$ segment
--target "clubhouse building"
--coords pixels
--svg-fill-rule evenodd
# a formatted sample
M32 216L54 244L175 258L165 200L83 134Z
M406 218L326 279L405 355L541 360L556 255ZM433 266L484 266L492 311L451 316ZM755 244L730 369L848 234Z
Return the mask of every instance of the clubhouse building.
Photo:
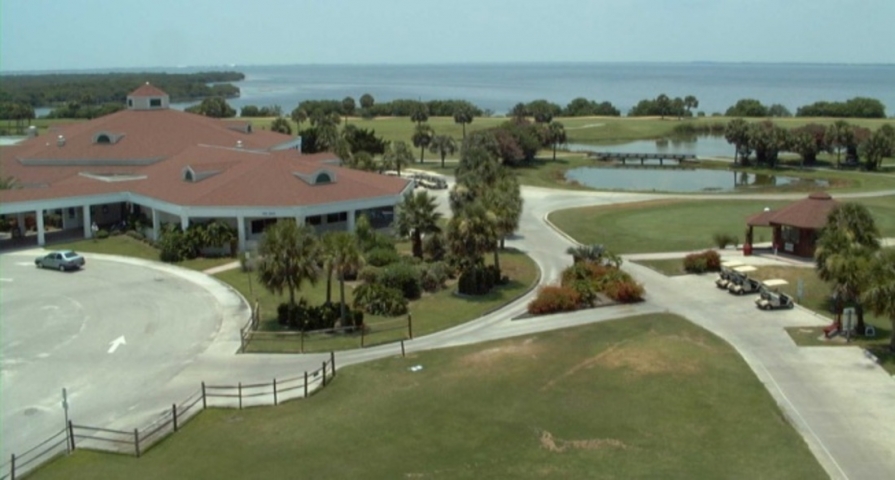
M300 138L274 132L253 130L248 122L224 121L170 109L168 94L147 83L127 96L127 109L94 120L51 129L47 136L31 135L20 144L0 148L0 176L14 178L18 188L0 190L0 212L7 222L36 230L36 245L45 245L47 234L44 217L52 214L67 237L92 238L94 222L101 228L121 222L132 214L144 214L152 223L145 233L156 240L163 224L175 222L185 229L192 223L218 219L237 229L239 250L251 248L269 224L286 217L315 227L318 231L353 230L356 218L364 213L376 227L389 224L394 207L413 186L410 180L340 167L340 159L329 153L302 155Z

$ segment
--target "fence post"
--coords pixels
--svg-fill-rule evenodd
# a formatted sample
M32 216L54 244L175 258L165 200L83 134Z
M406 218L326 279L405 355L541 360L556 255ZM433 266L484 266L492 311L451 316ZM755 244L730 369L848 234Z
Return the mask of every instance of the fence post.
M360 343L361 348L364 348L364 342L366 329L367 328L363 327L361 329L361 345Z
M307 398L308 394L308 373L306 370L304 373L304 397Z
M321 368L322 374L322 386L325 387L326 385L326 363L325 360L322 364L322 370Z
M240 341L241 345L240 346L239 353L244 353L245 347L245 335L244 328L240 328Z
M203 410L207 409L206 396L206 386L204 381L202 381L201 384L201 389L203 406Z
M304 353L304 339L305 333L303 329L301 330L300 331L300 353Z
M177 408L176 404L172 404L173 425L174 432L178 432L178 423L177 412Z
M413 340L412 321L412 316L410 312L408 312L408 328L409 338Z
M11 453L10 472L10 478L11 480L15 480L15 462L16 458L14 452L12 455Z
M239 382L238 385L238 391L239 407L240 411L242 408L242 389L241 382Z
M73 422L69 419L68 425L68 429L70 444L71 450L74 451L75 449L75 437L73 431Z
M134 440L136 457L140 458L141 454L139 444L139 435L138 430L136 427L134 430Z
M405 353L405 347L404 340L401 340L401 348L402 358L406 356Z
M331 351L330 360L332 372L333 379L336 375L336 367L335 360L334 351Z
M277 392L277 387L276 378L274 378L273 381L273 392L274 406L278 405Z

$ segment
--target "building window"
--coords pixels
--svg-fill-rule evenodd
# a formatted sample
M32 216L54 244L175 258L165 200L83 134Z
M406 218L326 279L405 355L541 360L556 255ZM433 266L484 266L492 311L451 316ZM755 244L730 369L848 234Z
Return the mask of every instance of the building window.
M798 244L799 240L800 231L796 228L787 226L783 226L781 232L782 238L785 243Z
M266 228L271 225L275 224L278 220L275 218L270 218L266 219L252 220L251 223L251 234L259 234L263 233Z
M111 140L109 136L105 134L100 134L96 139L96 143L99 144L110 144Z
M183 179L188 182L192 182L194 181L194 177L193 173L191 169L186 169L183 175Z
M133 108L133 100L129 98L127 101L128 108L129 107Z
M160 107L162 106L162 102L161 98L151 98L150 101L150 107Z
M331 177L328 173L324 172L317 175L315 182L315 184L325 184L333 182Z
M318 215L314 215L316 216L310 216L305 219L306 223L306 224L314 226L319 225L322 223L322 216Z
M68 214L69 218L75 218L75 209L71 207L69 208L68 209Z

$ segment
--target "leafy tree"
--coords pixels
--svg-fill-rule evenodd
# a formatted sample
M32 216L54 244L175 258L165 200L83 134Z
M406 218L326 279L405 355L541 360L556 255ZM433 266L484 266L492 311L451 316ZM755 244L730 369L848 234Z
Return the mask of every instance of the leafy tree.
M543 99L539 99L531 102L526 106L526 110L534 119L536 123L546 124L551 122L554 117L560 115L562 110L560 106L556 104Z
M861 145L862 155L865 159L867 170L877 170L881 168L883 158L893 156L893 150L895 150L895 130L889 125L884 125L865 141Z
M556 161L556 155L557 145L566 143L567 139L566 132L563 124L557 121L551 121L548 125L548 130L549 140L552 145L552 149L553 161Z
M454 111L453 116L455 123L461 124L464 140L466 137L466 125L472 123L474 119L474 112L472 106L468 104L459 104Z
M340 310L341 326L347 326L346 316L345 285L346 276L358 271L364 264L364 260L356 236L349 232L341 231L339 232L334 232L329 242L330 254L330 263L337 276L340 287Z
M215 118L230 118L236 116L236 110L229 105L223 97L215 96L203 100L191 113L196 113L205 116Z
M855 132L853 126L843 120L838 120L828 127L825 140L836 152L837 158L836 164L837 168L840 166L842 150L854 143Z
M785 150L790 143L789 136L789 131L769 121L763 121L750 124L748 128L748 136L749 146L755 153L757 162L772 167L776 165L779 152Z
M427 121L429 117L428 109L425 103L418 101L415 106L410 116L411 121L415 122L419 126L423 123Z
M683 105L686 109L688 116L692 116L692 110L698 108L699 104L698 100L695 96L691 95L687 95L683 100Z
M736 102L736 104L728 108L725 115L731 117L765 117L769 116L768 108L762 105L760 101L753 99L741 99Z
M584 116L619 116L621 112L609 102L603 102L598 104L596 101L589 100L583 97L578 97L569 102L562 113L563 116L569 116L573 117Z
M356 103L354 98L350 96L346 96L342 101L341 108L342 106L342 113L345 117L349 116L354 115L356 108ZM346 120L347 123L347 117Z
M367 152L373 155L380 155L384 153L387 145L387 143L383 138L376 135L375 130L370 129L358 128L352 124L344 127L342 131L342 136L348 143L350 147L350 151L354 154L361 152Z
M292 135L292 130L291 126L288 121L283 117L276 117L272 122L270 127L271 131Z
M290 117L297 125L297 130L301 130L301 125L303 122L308 120L308 112L303 108L299 106L294 109L291 113Z
M821 152L825 152L830 151L830 147L826 142L826 127L822 125L812 123L804 126L792 129L790 137L791 141L790 149L801 156L803 165L811 165L816 163L816 156Z
M871 266L873 254L880 249L879 233L874 220L868 209L864 205L853 203L847 203L836 206L828 215L827 222L818 240L815 255L815 262L818 274L822 280L832 283L837 310L841 313L841 309L846 306L854 306L857 314L856 330L862 335L864 331L864 317L860 297L866 285L867 279L866 273Z
M822 101L809 105L798 108L796 115L802 117L873 118L885 118L885 107L879 100L871 98L861 97L856 97L844 102L830 102Z
M520 102L518 103L511 109L510 114L512 118L518 121L524 121L529 114L527 110L526 105Z
M861 302L878 315L887 316L891 322L892 332L888 348L890 352L895 352L895 249L880 249L871 260L868 275L867 287L860 297Z
M376 171L376 164L373 157L369 152L363 151L359 151L354 154L352 159L353 161L351 166L354 168L365 171Z
M727 125L725 129L725 139L735 146L735 155L734 160L736 164L738 158L741 163L746 163L749 155L751 151L748 146L749 144L748 124L743 118L737 118L731 120Z
M415 193L411 192L406 193L403 201L396 206L396 215L395 226L400 235L410 237L412 245L412 252L414 257L423 258L423 245L422 238L423 234L437 233L441 231L439 224L442 215L437 209L437 199L429 196L426 190Z
M452 137L445 135L435 135L429 147L430 152L436 154L440 155L441 161L441 167L445 169L445 159L447 155L453 155L457 150L456 144Z
M374 105L375 101L373 96L368 93L364 93L360 98L360 104L361 108L367 110L371 109Z
M258 264L258 272L259 282L272 293L280 294L287 289L289 293L289 304L295 307L295 291L300 290L305 281L314 285L319 277L320 246L313 228L309 226L298 226L296 222L291 220L281 220L266 229L259 248L260 260Z
M656 108L659 115L663 119L673 111L673 106L671 100L665 93L658 95L655 101Z
M424 163L424 153L431 143L435 133L431 126L426 123L418 123L412 136L412 144L420 149L420 163Z
M686 112L685 107L685 103L683 99L679 97L677 97L672 100L671 112L680 119L681 119Z
M392 142L383 156L383 163L391 168L385 168L387 169L394 168L399 175L402 167L412 164L414 160L413 155L407 143L402 141Z
M768 116L773 117L791 117L792 115L790 111L782 104L772 104L768 109Z

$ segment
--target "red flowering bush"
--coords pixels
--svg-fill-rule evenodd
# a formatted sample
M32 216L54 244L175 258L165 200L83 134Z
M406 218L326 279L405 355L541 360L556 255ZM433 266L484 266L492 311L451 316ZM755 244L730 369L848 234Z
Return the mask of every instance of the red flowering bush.
M577 310L581 303L581 295L574 288L568 287L547 285L539 289L538 296L528 304L528 312L531 314L542 314Z
M608 285L605 293L614 300L620 303L633 303L641 301L643 298L644 290L642 285L629 278L629 279L617 281Z

